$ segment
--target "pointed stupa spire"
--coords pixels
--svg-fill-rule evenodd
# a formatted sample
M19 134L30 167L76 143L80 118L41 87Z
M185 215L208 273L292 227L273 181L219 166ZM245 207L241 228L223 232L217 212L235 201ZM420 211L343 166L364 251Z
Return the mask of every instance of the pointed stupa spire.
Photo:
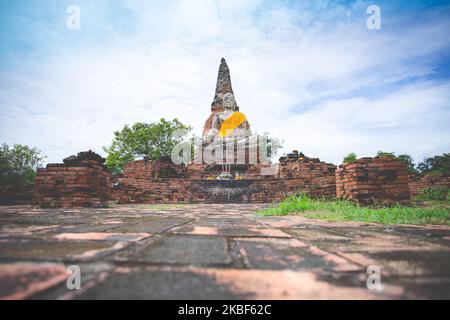
M222 58L221 63L219 67L217 82L216 87L214 100L212 104L213 106L221 102L221 99L224 94L229 93L233 93L229 68L224 58Z
M233 93L231 82L230 72L227 64L225 59L223 58L222 57L221 62L219 69L217 82L215 94L216 96L220 94Z

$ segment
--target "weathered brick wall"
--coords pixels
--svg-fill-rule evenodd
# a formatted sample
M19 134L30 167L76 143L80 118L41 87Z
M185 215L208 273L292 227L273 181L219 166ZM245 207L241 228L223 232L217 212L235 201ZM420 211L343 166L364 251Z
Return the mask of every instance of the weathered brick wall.
M430 174L426 175L409 175L409 187L411 196L416 196L421 194L422 190L432 188L432 189L445 187L450 189L450 176L445 174Z
M270 167L270 164L263 164L259 163L257 164L247 164L231 165L231 172L234 176L234 174L238 173L241 180L247 180L267 179L274 178L274 174L270 175L266 174L262 174L264 168ZM191 164L188 164L186 172L187 178L191 180L203 180L214 179L219 176L222 171L222 165Z
M129 163L124 166L124 172L123 176L127 178L134 179L146 180L150 179L169 178L183 178L187 177L186 171L186 167L183 165L173 164L169 158L162 158L158 160L139 160Z
M164 157L154 162L154 179L180 179L188 177L186 171L186 166L182 164L173 164L170 157Z
M338 198L352 200L359 205L379 205L410 204L410 194L408 184L408 172L405 164L395 159L387 157L376 157L374 158L363 158L351 163L341 165L336 171L336 192Z
M149 161L140 160L130 163L126 164L124 167L124 171L123 175L129 178L138 179L153 179L154 175L154 168L153 161Z
M309 158L304 156L296 151L294 151L286 157L280 158L278 173L278 177L281 179L292 179L291 183L298 184L303 191L311 196L318 197L332 198L336 196L336 167L334 164L323 162L316 158Z
M73 156L65 159L63 164L49 164L46 168L38 169L36 180L36 196L33 203L43 207L62 207L66 208L75 207L99 207L104 205L109 200L110 186L110 174L103 164L104 159L92 152L87 152L83 153L79 153L77 158Z
M148 180L124 178L120 178L118 182L111 187L111 199L123 203L190 203L190 194L188 194L189 181L185 179L156 179Z
M20 185L14 186L16 185L6 186L0 186L0 205L22 205L31 204L35 193L35 184L28 184L26 185Z
M139 180L122 178L117 185L113 186L111 193L112 199L122 203L146 203L150 204L161 203L268 203L282 200L285 196L297 192L301 182L292 179L284 180L279 179L255 180L198 180L176 179Z
M112 199L124 203L155 203L200 202L205 203L274 202L279 201L287 196L301 191L315 197L332 198L336 197L335 176L336 165L322 162L318 159L300 158L298 155L280 159L281 172L275 172L271 175L262 175L262 170L270 165L257 164L253 165L246 164L232 166L231 170L233 174L239 172L240 180L221 181L215 180L222 170L222 165L190 164L186 167L162 161L154 161L145 165L143 161L137 161L126 166L124 174L113 186L111 192ZM164 165L177 170L174 178L155 173Z
M204 164L199 164L189 163L187 166L187 175L189 179L193 180L197 180L208 179L209 176L213 176L207 171L208 165Z
M288 193L286 185L286 181L271 178L266 180L259 179L255 180L250 180L196 181L192 181L190 188L193 199L195 199L199 202L210 203L269 203L282 200Z

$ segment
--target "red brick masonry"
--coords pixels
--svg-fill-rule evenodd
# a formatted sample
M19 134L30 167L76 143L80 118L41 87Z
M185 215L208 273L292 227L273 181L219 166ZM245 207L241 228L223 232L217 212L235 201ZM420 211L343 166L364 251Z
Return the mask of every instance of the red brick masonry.
M314 197L335 198L336 196L336 174L335 176L336 167L334 164L322 162L317 158L310 158L301 156L295 151L286 157L279 158L280 160L277 177L280 179L285 180L298 181L298 185L301 187L301 191Z
M265 203L276 202L281 200L288 195L296 193L304 187L306 188L305 182L300 179L278 179L238 180L222 181L214 180L160 179L151 181L130 179L125 178L112 188L111 193L111 198L121 203L147 203L151 204L160 203ZM320 194L320 189L315 189L316 194Z
M36 180L36 196L33 202L43 207L63 207L67 208L74 207L99 207L105 204L109 200L110 180L110 174L103 164L104 159L92 152L82 152L76 157L72 156L64 160L64 164L49 164L46 168L38 169Z
M50 164L44 169L39 169L36 178L36 190L33 203L45 207L97 207L105 205L110 199L123 203L267 203L279 201L288 195L303 192L317 198L340 198L353 200L359 205L410 204L410 188L412 196L418 194L422 189L444 185L449 186L449 177L441 175L409 177L405 164L390 158L363 158L349 164L343 164L337 170L335 165L299 155L296 151L281 159L273 176L261 175L262 164L237 166L233 169L238 172L242 180L220 181L211 179L220 173L221 167L193 164L185 165L176 165L165 159L157 161L148 161L140 160L126 165L123 176L111 183L110 174L103 164L104 159L92 152L82 152L75 156L65 159L63 164ZM1 203L6 204L13 200L30 201L34 189L30 187L21 191L10 188L0 188Z
M336 193L338 198L351 200L355 201L358 205L382 205L403 204L405 205L410 203L410 193L408 183L408 172L405 164L395 159L387 157L377 157L373 158L362 158L354 162L341 165L336 171Z
M22 205L31 203L35 194L35 184L28 184L26 185L16 185L0 186L0 204L5 205Z
M422 190L430 188L434 189L437 188L446 187L450 190L450 176L443 174L431 174L422 176L418 175L409 175L409 188L412 196L421 195Z
M287 196L301 191L315 197L334 198L336 194L335 187L335 170L336 166L322 162L317 159L301 159L297 156L291 155L280 160L280 166L283 172L290 171L289 175L275 173L271 176L261 175L261 170L264 166L260 164L256 165L247 165L237 166L235 170L239 172L242 180L232 180L228 181L208 180L208 177L215 177L220 173L220 169L213 166L209 167L205 165L189 164L185 170L178 166L171 164L172 168L168 171L169 165L163 167L174 176L187 176L183 178L162 178L161 170L155 168L161 168L159 161L137 161L126 166L122 177L115 183L111 190L111 198L121 203L267 203L280 201Z

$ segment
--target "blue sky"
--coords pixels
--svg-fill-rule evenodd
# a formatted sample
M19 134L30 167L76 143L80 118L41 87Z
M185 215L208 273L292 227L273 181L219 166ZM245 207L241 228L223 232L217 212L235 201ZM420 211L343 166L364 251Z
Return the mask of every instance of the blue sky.
M450 1L264 1L260 0L172 1L101 0L83 1L0 0L0 142L28 144L40 148L48 157L47 162L60 162L63 158L79 151L91 149L103 154L102 147L110 143L114 132L127 123L177 117L184 122L194 126L194 133L200 134L203 123L209 115L220 58L225 57L230 67L233 85L238 104L249 120L254 132L267 132L285 140L283 152L298 149L311 156L339 164L346 153L355 152L361 156L370 156L380 150L411 154L418 162L425 157L450 151ZM381 30L367 30L367 7L372 3L381 7ZM66 26L68 5L78 5L81 10L81 30L69 30Z

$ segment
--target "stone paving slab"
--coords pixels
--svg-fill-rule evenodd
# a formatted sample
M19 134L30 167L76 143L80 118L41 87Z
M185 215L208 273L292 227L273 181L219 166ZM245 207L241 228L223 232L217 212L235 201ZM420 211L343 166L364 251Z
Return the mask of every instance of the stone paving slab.
M146 262L150 264L183 265L207 266L218 265L226 265L231 263L231 256L229 255L227 242L225 238L221 237L190 236L176 235L169 235L158 240L150 244L141 250L127 257L127 260L131 262Z
M381 295L362 288L340 287L324 281L319 281L314 273L308 272L299 272L288 270L263 270L191 268L121 268L110 274L109 276L80 294L76 294L70 298L81 299L167 299L299 299L381 299ZM397 296L402 292L401 288L397 288L396 292ZM136 284L132 287L128 286L130 283Z
M291 238L290 235L280 230L258 227L260 228L256 228L252 226L245 226L239 225L223 227L215 227L199 225L195 225L191 226L187 226L174 232L179 234L200 235L218 236L235 237L260 237L283 238Z
M319 252L315 249L298 240L294 239L285 240L283 239L237 239L241 255L249 269L260 269L279 270L277 269L304 270L312 269L319 270L334 270L335 268L342 267L342 264L336 263L331 258L332 254L323 252ZM348 265L351 265L351 270L356 270L361 269L346 260L334 255L335 260L341 260Z
M252 204L211 205L194 204L188 205L120 205L102 209L40 209L27 206L0 206L0 299L256 299L450 299L450 226L421 226L399 225L386 226L353 222L330 222L297 216L265 217L254 213L266 205ZM74 265L79 266L81 273L81 290L68 290L66 281L70 274L66 268ZM367 267L380 267L382 290L369 290Z
M67 280L66 269L63 264L55 264L45 263L41 264L21 263L14 264L4 264L0 265L0 277L1 281L0 292L0 297L3 299L24 299L50 288L61 282Z
M162 216L160 217L151 217L135 218L127 220L127 225L118 227L112 229L113 232L130 233L137 233L141 232L150 233L162 233L174 227L179 226L188 222L193 219L168 216L164 217Z
M28 239L30 240L19 241L15 240L11 241L0 241L0 261L7 261L11 260L16 261L67 261L88 260L123 248L125 245L119 242L103 241L57 241Z

